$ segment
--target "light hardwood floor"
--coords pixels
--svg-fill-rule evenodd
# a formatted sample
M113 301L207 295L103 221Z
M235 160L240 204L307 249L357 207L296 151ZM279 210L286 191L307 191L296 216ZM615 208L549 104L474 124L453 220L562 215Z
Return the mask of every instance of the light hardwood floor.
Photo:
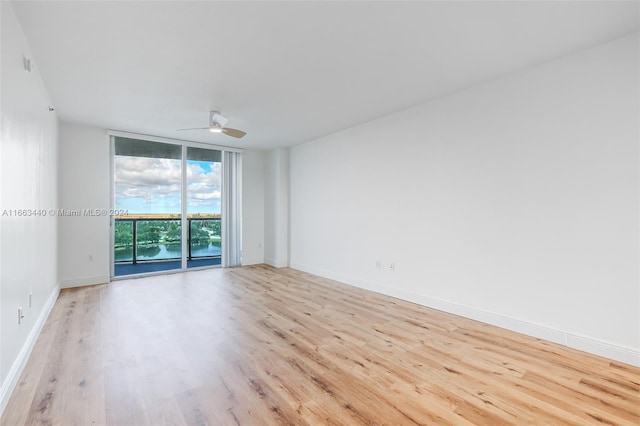
M1 421L2 425L268 425L275 424L313 425L566 424L640 424L640 369L504 330L289 269L274 269L263 265L231 269L217 269L126 281L62 291Z

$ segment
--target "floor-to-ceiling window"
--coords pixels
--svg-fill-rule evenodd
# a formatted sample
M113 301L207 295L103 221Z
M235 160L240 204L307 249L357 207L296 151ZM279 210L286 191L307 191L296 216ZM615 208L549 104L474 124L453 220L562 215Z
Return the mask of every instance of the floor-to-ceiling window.
M166 143L122 137L113 137L113 179L115 216L113 220L113 276L121 276L220 265L222 254L223 222L222 213L223 192L222 177L222 150L188 146L177 143Z

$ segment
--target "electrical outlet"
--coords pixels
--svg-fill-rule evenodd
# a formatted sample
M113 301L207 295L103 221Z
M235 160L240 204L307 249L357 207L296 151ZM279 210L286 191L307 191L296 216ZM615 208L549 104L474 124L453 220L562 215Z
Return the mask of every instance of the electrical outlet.
M22 307L18 307L18 325L20 325L22 320L24 317L22 309Z
M391 262L389 265L389 270L391 271L395 271L395 262Z

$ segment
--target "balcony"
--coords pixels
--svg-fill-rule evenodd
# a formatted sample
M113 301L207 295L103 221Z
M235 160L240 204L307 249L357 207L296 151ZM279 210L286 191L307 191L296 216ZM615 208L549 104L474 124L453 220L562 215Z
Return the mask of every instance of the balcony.
M114 255L115 276L121 276L145 273L180 269L182 260L182 235L181 220L179 215L136 215L138 216L116 217L115 222ZM187 263L188 268L207 266L220 265L221 261L221 228L220 217L187 217L188 226Z

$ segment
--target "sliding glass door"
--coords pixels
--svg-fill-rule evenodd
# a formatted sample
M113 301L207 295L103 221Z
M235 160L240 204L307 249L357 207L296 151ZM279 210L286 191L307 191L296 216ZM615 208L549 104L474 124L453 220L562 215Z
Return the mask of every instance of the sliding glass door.
M113 276L124 276L217 265L221 265L222 221L221 211L222 197L222 153L218 150L183 146L179 144L155 142L121 137L113 137L113 149L114 207L117 214L113 221Z
M219 265L221 261L221 251L222 229L221 225L222 185L222 156L220 151L191 147L187 147L187 197L187 219L188 227L187 268L212 265Z

